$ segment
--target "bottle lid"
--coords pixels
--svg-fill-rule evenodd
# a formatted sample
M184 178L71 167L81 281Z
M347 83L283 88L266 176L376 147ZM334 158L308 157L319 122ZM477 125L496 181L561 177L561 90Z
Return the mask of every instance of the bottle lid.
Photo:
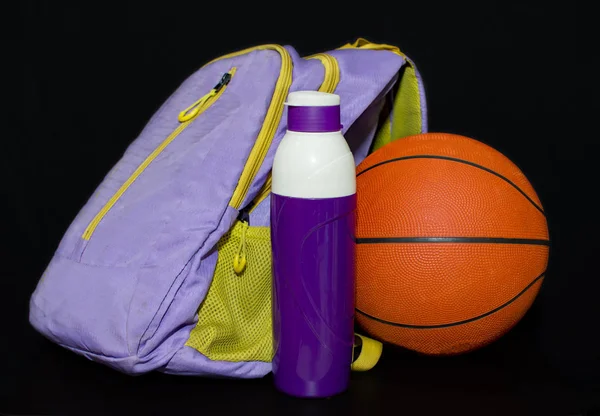
M340 99L339 95L314 91L297 91L289 94L286 104L288 107L288 130L300 132L336 132L342 129L340 122Z
M296 91L289 94L286 104L289 106L340 106L340 96L336 94L327 93L315 91Z

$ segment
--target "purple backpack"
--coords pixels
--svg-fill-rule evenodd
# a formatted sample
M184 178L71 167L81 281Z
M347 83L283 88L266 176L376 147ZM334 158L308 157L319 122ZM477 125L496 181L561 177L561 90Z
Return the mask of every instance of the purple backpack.
M90 359L131 374L157 370L174 374L261 377L270 371L272 354L271 299L271 254L269 228L270 176L274 153L287 128L284 104L289 91L316 90L340 94L343 132L354 153L357 165L370 152L394 139L426 132L426 105L422 83L414 64L394 46L373 44L363 39L338 49L304 58L289 46L263 45L214 59L188 78L154 115L138 137L134 140L70 225L30 300L30 323L51 340Z

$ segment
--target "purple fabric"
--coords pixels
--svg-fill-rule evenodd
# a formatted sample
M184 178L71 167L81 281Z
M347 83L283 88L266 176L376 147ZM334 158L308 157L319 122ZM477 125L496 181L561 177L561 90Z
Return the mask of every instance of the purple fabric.
M352 358L355 281L355 244L354 240L356 195L326 199L301 199L272 194L271 199L271 236L273 255L273 322L274 344L273 372L275 384L278 389L292 395L302 397L326 397L343 392L348 386Z
M270 362L252 361L254 362L235 362L213 361L207 358L196 350L189 347L185 346L176 352L166 368L162 370L164 373L183 375L196 376L215 376L235 378L259 378L270 372L272 366Z
M91 359L128 373L143 373L154 369L177 374L217 375L235 377L258 377L270 371L271 363L251 362L229 363L211 361L185 344L197 320L197 311L210 285L216 262L216 243L235 221L238 211L227 206L263 123L281 68L281 57L276 51L262 50L216 62L191 74L154 115L139 136L126 150L122 158L107 175L65 233L30 302L30 321L35 328L55 342ZM404 64L404 59L396 55L371 51L336 50L330 53L339 61L341 76L336 93L341 96L341 121L346 131L364 114L372 114L367 109ZM123 194L102 220L89 241L81 237L87 225L136 169L179 125L178 114L209 91L234 66L237 71L222 96L170 143ZM317 90L325 78L321 61L301 59L293 48L286 47L293 60L293 82L289 91ZM288 125L285 110L267 155L250 188L243 206L255 197L271 169L274 153ZM372 139L370 116L359 123L353 139L362 150ZM251 217L251 225L269 225L268 198Z
M340 123L340 106L316 106L312 107L304 106L288 106L288 130L299 132L334 132L339 131L343 128Z

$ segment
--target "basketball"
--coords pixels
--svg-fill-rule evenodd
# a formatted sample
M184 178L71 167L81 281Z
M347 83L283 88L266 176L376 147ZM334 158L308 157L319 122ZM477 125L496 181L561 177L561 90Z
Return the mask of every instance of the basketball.
M357 258L356 317L358 324L374 337L421 353L442 355L463 353L489 344L503 335L521 319L534 301L544 278L549 254L549 236L545 214L540 201L533 188L519 168L498 151L476 140L451 134L423 134L398 140L381 148L366 158L357 168L357 219L356 240Z

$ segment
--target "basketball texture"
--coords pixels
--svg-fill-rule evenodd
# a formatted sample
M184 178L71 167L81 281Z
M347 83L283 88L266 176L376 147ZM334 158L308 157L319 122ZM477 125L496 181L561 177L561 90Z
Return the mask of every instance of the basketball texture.
M534 301L544 277L549 253L549 237L544 210L533 188L521 171L508 159L496 150L476 140L449 134L424 134L398 140L380 149L365 159L357 168L357 321L367 332L380 339L426 354L457 354L483 346L499 338L520 320Z

